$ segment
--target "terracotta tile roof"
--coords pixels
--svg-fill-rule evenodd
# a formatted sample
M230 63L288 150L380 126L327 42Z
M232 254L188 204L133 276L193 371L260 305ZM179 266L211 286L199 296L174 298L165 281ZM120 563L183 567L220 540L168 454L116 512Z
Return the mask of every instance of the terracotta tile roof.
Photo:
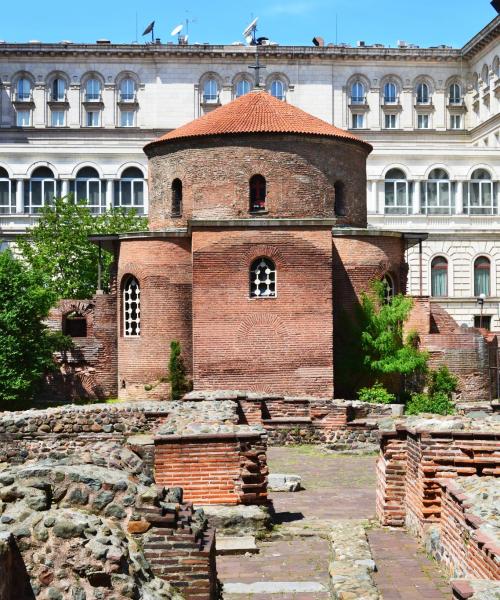
M244 133L289 133L332 137L355 141L370 149L370 145L351 133L336 127L290 104L275 98L265 91L254 91L238 98L231 102L212 111L198 119L169 132L145 146L186 138L235 134Z

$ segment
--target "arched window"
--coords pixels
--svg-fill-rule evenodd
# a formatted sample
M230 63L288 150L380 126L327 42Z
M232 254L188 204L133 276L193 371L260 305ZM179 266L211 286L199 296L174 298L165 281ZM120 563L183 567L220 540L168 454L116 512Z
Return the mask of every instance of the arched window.
M32 98L31 94L32 90L32 86L31 82L28 78L24 77L19 79L18 79L16 87L16 95L15 100L19 102L29 102Z
M486 297L490 295L490 260L486 257L482 256L477 258L474 263L474 296L479 296L483 293Z
M72 311L63 316L62 325L62 330L63 334L72 337L87 337L87 321L86 316L77 311Z
M15 195L15 191L12 187L12 183L9 177L8 173L5 169L0 167L0 214L8 214L15 211L16 206Z
M251 88L251 84L248 80L244 79L242 79L237 82L235 89L235 97L237 98L246 94L250 92Z
M394 297L396 292L394 280L392 276L388 273L386 273L381 282L384 284L384 299L386 303L390 303Z
M144 214L145 210L144 201L144 189L145 185L144 176L141 170L136 167L129 167L123 171L120 179L115 181L114 206L124 208L134 208L138 214Z
M266 257L260 257L253 261L250 271L250 297L276 297L276 268L274 262L270 259Z
M391 82L387 82L384 86L384 104L393 104L397 102L397 87L395 83Z
M444 169L439 168L431 170L427 180L423 185L423 193L422 212L426 214L453 214L455 205L454 192L454 185L450 182L448 173Z
M344 185L342 181L336 181L334 185L334 212L335 216L345 216L346 212L345 191Z
M496 214L496 208L497 204L496 199L495 187L490 174L484 169L476 169L472 174L468 186L467 200L464 208L464 212L471 215L480 214Z
M484 64L482 68L481 74L481 78L483 82L484 86L488 84L489 76L489 69L487 64Z
M86 204L92 213L97 214L105 210L105 192L103 182L100 180L99 175L95 168L91 167L83 167L78 172L74 184L70 188L74 195L76 202L81 202Z
M120 95L119 97L121 102L132 102L135 100L135 96L136 86L135 81L131 78L126 78L121 81L120 86Z
M54 102L64 102L66 99L66 82L63 78L57 77L52 81L50 88L50 100Z
M266 202L267 190L266 179L261 175L257 174L252 176L249 183L250 201L250 211L253 212L262 211L266 210Z
M278 79L276 79L271 82L270 87L270 92L272 96L280 100L284 101L285 99L285 87L282 81Z
M500 60L498 56L495 56L492 65L493 72L496 77L500 77Z
M363 83L357 80L351 87L351 104L365 104L365 87Z
M431 297L444 297L448 296L448 263L447 259L441 256L438 256L433 259L431 263Z
M140 336L140 287L136 278L130 275L125 281L123 288L123 329L125 337Z
M452 104L461 104L462 100L461 88L459 84L458 83L454 83L450 85L449 90L449 103Z
M182 216L182 196L183 198L182 182L178 177L172 181L171 190L172 194L171 201L171 216Z
M405 173L400 169L396 168L392 168L385 174L385 214L411 214L411 193L410 184L407 180Z
M416 90L416 98L417 104L430 104L429 86L425 83L418 83Z
M218 102L219 98L219 88L217 80L214 78L210 78L204 81L203 88L203 103L214 103Z
M59 193L59 186L51 169L47 167L39 167L33 171L29 181L29 185L25 185L25 196L24 200L25 208L25 212L34 213L39 213L42 207L51 204L53 200Z
M101 82L95 78L91 78L87 80L85 87L85 102L99 102L101 99Z

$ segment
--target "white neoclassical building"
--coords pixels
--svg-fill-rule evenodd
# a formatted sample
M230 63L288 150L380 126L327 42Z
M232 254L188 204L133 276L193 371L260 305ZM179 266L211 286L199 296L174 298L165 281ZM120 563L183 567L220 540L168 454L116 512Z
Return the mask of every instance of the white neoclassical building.
M371 226L429 234L422 243L408 243L409 293L434 296L462 325L479 325L481 312L483 325L500 331L500 15L461 48L440 47L424 48L400 42L395 49L379 45L275 46L259 46L262 83L272 94L342 128L355 130L375 147L368 164L368 213ZM0 43L0 239L7 244L33 224L40 207L56 196L73 192L77 198L87 199L95 213L112 206L132 206L147 214L147 164L141 147L155 137L247 92L253 87L256 46L180 45L175 44L119 45L102 40L94 44ZM482 310L477 298L484 298Z

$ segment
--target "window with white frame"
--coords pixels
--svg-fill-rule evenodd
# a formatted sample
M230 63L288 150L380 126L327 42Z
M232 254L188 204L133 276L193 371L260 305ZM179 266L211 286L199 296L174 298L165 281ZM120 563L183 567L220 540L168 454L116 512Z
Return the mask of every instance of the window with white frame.
M97 102L101 101L101 82L95 78L91 78L87 80L85 87L85 102Z
M245 79L241 79L236 83L235 90L235 97L237 98L246 94L250 92L252 87L250 82L249 81Z
M120 102L134 102L136 98L136 85L135 81L131 78L125 78L120 82L119 97Z
M31 125L31 110L17 110L16 113L16 123L17 127L30 127Z
M397 115L395 114L385 114L384 117L384 127L387 129L395 129L397 125Z
M86 205L93 214L98 214L105 211L106 204L105 193L105 187L104 182L100 179L99 174L95 168L91 167L82 167L77 173L75 182L69 187L74 194L75 201L85 203Z
M283 82L279 79L275 79L271 82L270 87L270 92L272 96L280 100L284 101L285 99L285 87Z
M351 87L351 93L350 100L351 104L366 104L366 100L365 85L360 81L356 81L358 82L353 83Z
M356 113L352 114L352 128L355 129L362 129L364 126L364 115L359 113Z
M407 180L406 175L401 169L393 168L388 171L385 176L385 206L384 210L385 214L411 214L411 184Z
M458 83L454 83L449 86L449 104L454 105L460 105L462 102L462 97L461 88L459 84Z
M496 214L497 210L495 187L490 174L484 169L476 169L472 174L467 186L467 197L464 206L464 213L472 215L488 215Z
M123 127L134 127L135 125L135 114L136 116L135 110L121 110L120 113L120 126Z
M57 77L52 81L50 88L50 100L54 102L64 102L66 99L66 82L63 78Z
M480 296L483 294L486 296L490 296L491 286L490 278L491 280L491 264L490 259L484 256L479 256L474 263L474 296Z
M39 167L33 171L27 186L25 184L25 191L24 204L25 212L30 213L36 213L40 212L41 208L51 204L54 198L59 195L60 190L59 183L55 178L52 170L48 167Z
M250 297L263 298L276 297L276 269L275 264L270 258L264 257L260 257L253 261L250 270Z
M384 104L395 104L397 101L397 87L395 83L391 82L387 82L384 86Z
M128 276L124 281L123 290L123 329L124 337L135 337L140 336L140 322L141 318L140 295L140 288L139 283L136 278L132 276Z
M450 114L450 129L462 129L462 115L457 114L457 115L452 114L451 116Z
M454 213L455 205L455 189L454 185L449 179L449 175L444 169L438 168L432 170L429 175L427 181L423 182L422 189L422 201L421 210L423 214L438 215L448 215Z
M418 83L416 90L416 100L417 104L430 104L430 97L429 88L428 84L424 83Z
M417 128L420 129L428 129L429 127L429 115L427 114L418 114L417 117Z
M217 80L214 78L206 79L203 85L203 103L217 103L219 100L219 86Z
M448 296L448 262L446 258L442 256L438 256L433 259L431 263L431 297L444 297Z
M0 214L8 214L15 211L16 207L15 192L15 188L13 188L12 182L9 177L8 172L4 168L0 167Z
M144 214L145 210L144 199L144 191L145 185L144 176L141 170L136 167L129 167L123 171L120 179L115 181L114 198L114 206L118 207L136 210L138 214Z
M32 84L29 78L24 77L17 80L16 89L15 100L18 102L28 102L32 100Z
M101 119L101 111L99 110L86 110L85 116L86 120L86 126L89 127L100 127Z
M51 123L51 127L64 127L66 123L66 111L58 109L53 109L50 111Z

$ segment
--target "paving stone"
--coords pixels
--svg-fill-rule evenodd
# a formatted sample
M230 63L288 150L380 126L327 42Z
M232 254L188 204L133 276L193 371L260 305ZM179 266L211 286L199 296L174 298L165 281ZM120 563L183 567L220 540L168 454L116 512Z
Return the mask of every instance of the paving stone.
M316 582L301 582L265 581L264 582L246 583L224 583L224 590L231 594L252 594L263 593L267 594L288 593L305 593L326 592L327 588L323 584Z
M256 545L255 537L251 536L241 537L243 536L233 537L228 537L218 536L216 539L216 555L240 555L248 553L255 554L260 551Z

